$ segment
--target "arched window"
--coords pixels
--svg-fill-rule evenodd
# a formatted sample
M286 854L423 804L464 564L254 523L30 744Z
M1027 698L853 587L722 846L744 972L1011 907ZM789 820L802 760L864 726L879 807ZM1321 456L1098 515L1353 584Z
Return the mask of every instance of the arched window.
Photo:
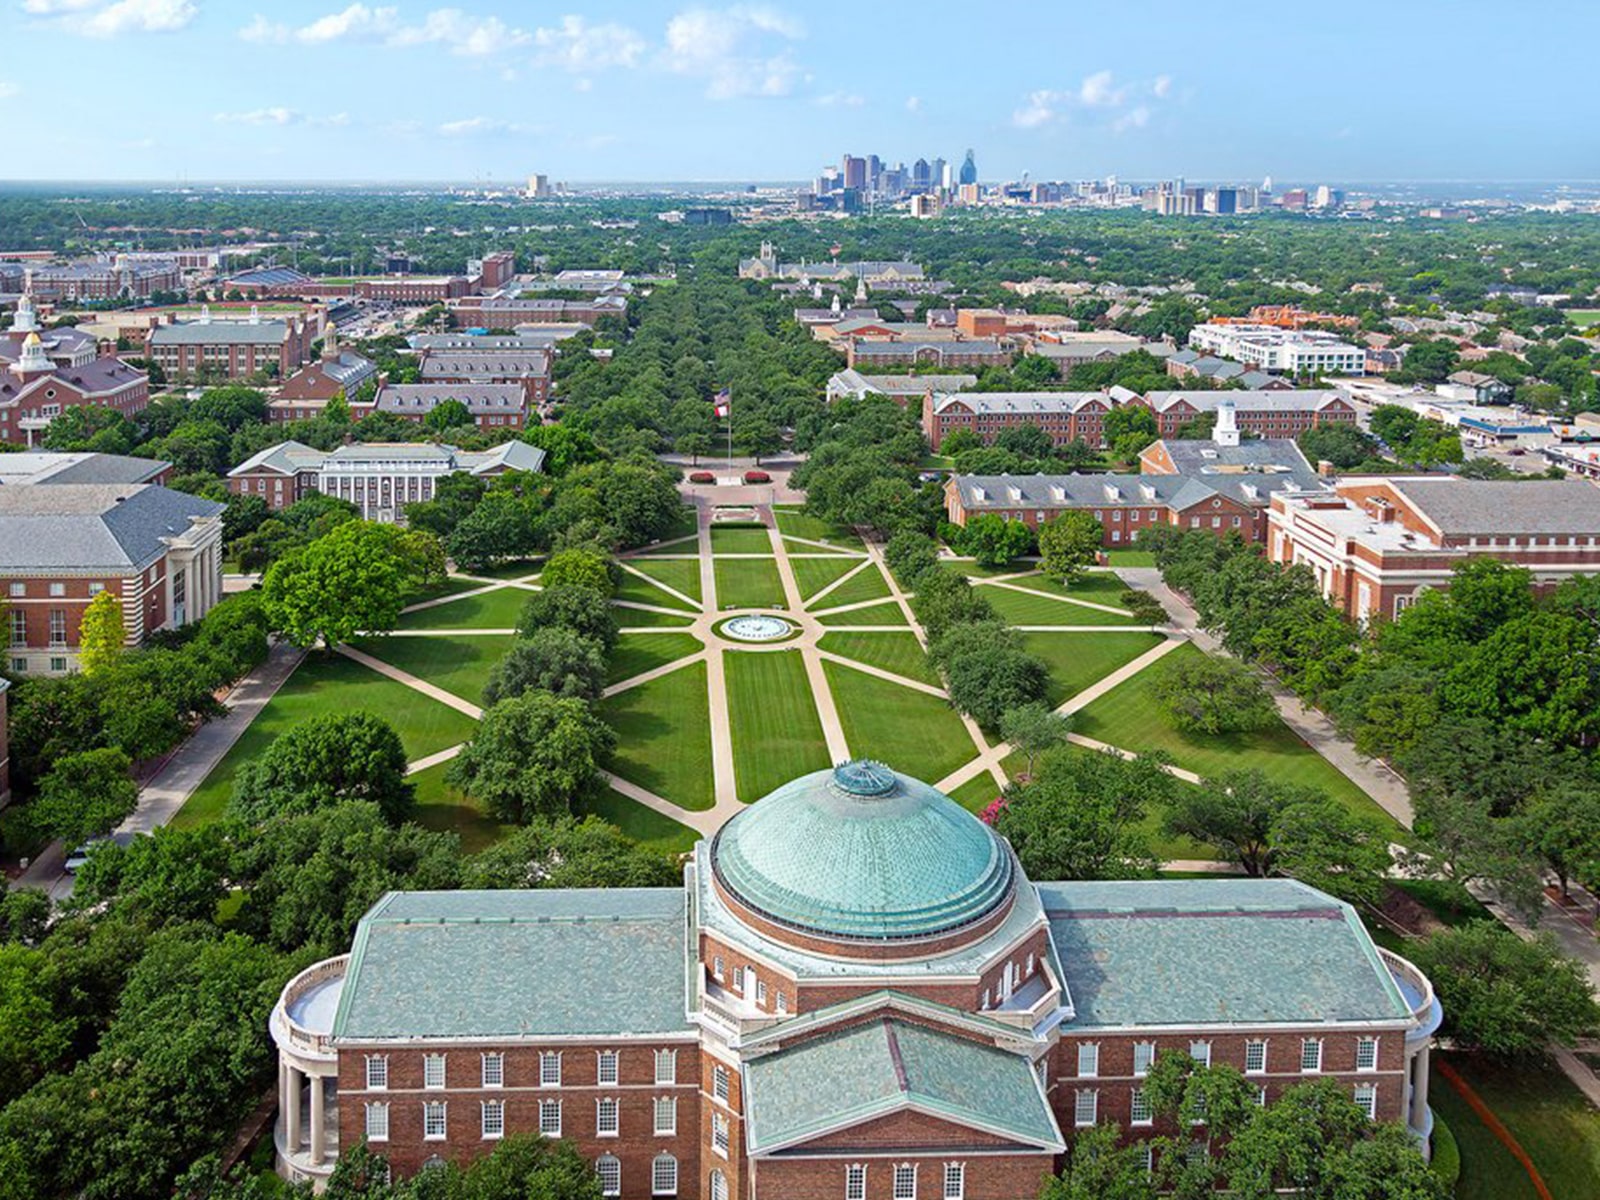
M710 1192L711 1200L728 1200L728 1191L726 1178L721 1170L713 1170L710 1174Z
M596 1161L595 1168L601 1187L602 1196L619 1196L621 1192L621 1164L619 1159L612 1155L603 1155Z
M678 1188L678 1163L675 1157L668 1153L662 1153L655 1157L652 1166L652 1196L667 1196L676 1195Z

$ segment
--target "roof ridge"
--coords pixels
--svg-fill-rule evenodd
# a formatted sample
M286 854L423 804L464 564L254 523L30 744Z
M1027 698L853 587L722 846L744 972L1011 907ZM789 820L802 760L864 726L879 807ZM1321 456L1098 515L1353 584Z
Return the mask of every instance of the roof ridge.
M911 1090L905 1061L900 1046L895 1022L886 1017L882 1021L891 1063L894 1069L899 1090L904 1095L910 1094Z

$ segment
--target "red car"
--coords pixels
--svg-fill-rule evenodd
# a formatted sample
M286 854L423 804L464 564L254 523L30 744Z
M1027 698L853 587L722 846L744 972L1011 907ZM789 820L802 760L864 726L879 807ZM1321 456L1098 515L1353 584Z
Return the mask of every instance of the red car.
M743 482L746 484L763 484L771 482L771 476L766 472L758 470L748 470L743 475Z
M705 471L697 471L692 473L688 476L689 482L696 484L709 484L715 482L715 477L713 473Z

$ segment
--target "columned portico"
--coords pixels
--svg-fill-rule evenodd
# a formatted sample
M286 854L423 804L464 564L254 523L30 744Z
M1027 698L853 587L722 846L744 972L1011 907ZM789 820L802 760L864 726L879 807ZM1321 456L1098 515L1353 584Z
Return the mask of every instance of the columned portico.
M335 1167L340 1147L336 1078L339 1065L328 1034L343 984L346 956L318 963L289 982L271 1016L270 1027L279 1052L279 1119L274 1133L278 1173L292 1182L311 1182L319 1192Z

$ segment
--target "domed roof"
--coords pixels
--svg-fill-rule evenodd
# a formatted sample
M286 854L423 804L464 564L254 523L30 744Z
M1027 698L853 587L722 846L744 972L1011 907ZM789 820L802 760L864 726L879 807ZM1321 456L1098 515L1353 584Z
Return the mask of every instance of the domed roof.
M994 910L1011 892L1013 861L1004 843L970 813L929 785L867 760L801 776L776 790L722 826L711 847L712 866L721 884L746 906L782 925L831 937L880 940L925 937L964 926Z

